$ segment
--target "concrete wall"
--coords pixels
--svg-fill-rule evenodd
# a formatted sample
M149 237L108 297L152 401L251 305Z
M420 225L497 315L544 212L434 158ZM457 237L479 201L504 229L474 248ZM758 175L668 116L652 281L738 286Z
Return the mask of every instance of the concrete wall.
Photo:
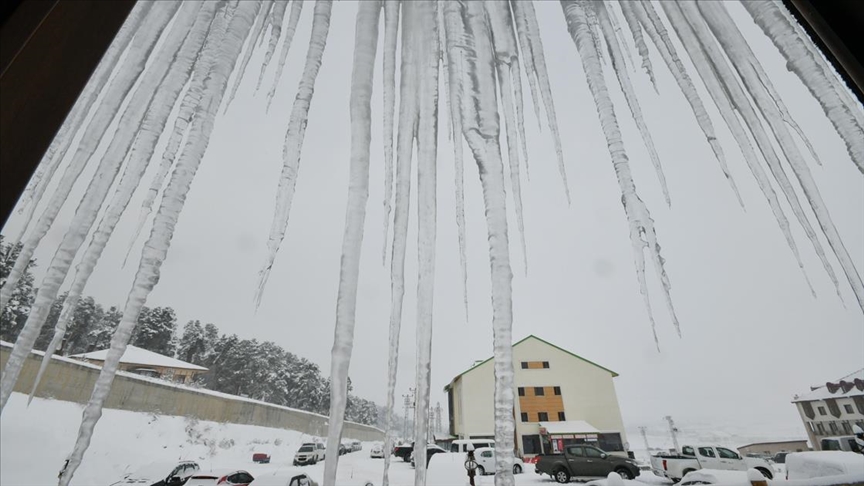
M328 417L317 414L291 409L231 395L185 387L125 373L118 373L114 380L111 392L105 404L106 408L188 417L220 423L245 424L294 430L318 436L326 435ZM100 371L99 367L74 360L55 357L44 375L36 396L85 404L88 400ZM16 392L29 394L41 361L41 354L32 353L27 360L15 388ZM346 422L343 431L343 437L366 441L384 440L384 432L374 427ZM4 369L11 349L4 343L0 348L0 369Z

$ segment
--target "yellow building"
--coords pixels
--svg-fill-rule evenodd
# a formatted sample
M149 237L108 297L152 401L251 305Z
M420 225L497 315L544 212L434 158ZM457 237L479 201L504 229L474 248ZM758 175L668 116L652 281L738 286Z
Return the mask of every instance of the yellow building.
M119 370L163 379L183 384L191 383L196 376L208 372L207 368L192 364L128 344L125 352L120 361ZM69 356L101 367L106 359L108 349Z
M531 335L513 345L514 370L516 434L516 447L521 454L529 456L561 451L565 445L575 443L588 443L613 454L626 455L627 443L613 380L618 374L555 345ZM461 439L474 438L494 438L494 360L490 358L476 364L456 377L447 385L450 434Z

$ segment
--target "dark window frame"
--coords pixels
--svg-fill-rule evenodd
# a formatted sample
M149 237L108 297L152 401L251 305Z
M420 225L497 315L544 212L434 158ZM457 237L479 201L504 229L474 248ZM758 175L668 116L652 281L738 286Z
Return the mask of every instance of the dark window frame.
M549 421L548 414L547 412L538 412L538 422L547 422Z
M560 386L556 386L554 387L553 388L553 392L555 396L561 396L561 388Z
M527 412L521 412L520 417L522 422L524 423L529 421L529 417Z
M525 396L525 388L523 387L518 387L517 390L518 396L523 397Z
M545 396L545 391L544 387L536 387L535 385L534 390L534 396Z
M542 368L545 369L549 369L550 367L550 366L548 361L542 361Z
M559 411L558 414L558 420L564 422L562 421L566 421L566 415L564 411Z
M529 369L529 363L526 361L522 361L521 364L521 369Z

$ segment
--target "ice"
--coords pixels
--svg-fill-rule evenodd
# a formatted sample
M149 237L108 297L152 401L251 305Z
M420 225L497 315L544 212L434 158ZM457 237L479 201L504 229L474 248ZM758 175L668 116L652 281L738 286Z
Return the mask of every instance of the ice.
M263 81L266 70L276 50L282 29L282 24L289 1L290 0L274 0L272 9L270 15L270 37L264 59L262 63L258 81L256 85L256 94L260 88Z
M360 268L360 259L369 190L369 176L371 129L371 104L381 2L377 0L370 0L359 4L356 22L353 67L350 100L351 144L348 196L336 310L336 321L331 358L330 405L327 451L339 451L348 396L348 374L353 346L357 292ZM335 486L339 454L327 454L325 466L324 486Z
M288 25L286 29L282 48L280 52L280 57L275 76L272 84L267 96L267 108L268 112L280 80L286 61L289 50L298 24L304 1L298 0L294 0L291 5L291 9L289 15Z
M202 52L202 59L211 58L213 68L205 81L204 95L200 107L200 116L193 121L189 138L166 189L149 238L145 244L137 273L125 307L123 317L111 340L111 346L83 415L78 437L67 466L60 477L59 486L68 486L88 447L95 427L102 414L102 406L108 395L121 358L130 339L140 312L150 292L159 280L160 268L168 251L176 222L185 202L185 198L208 144L214 120L227 87L228 77L236 62L245 39L251 28L254 15L259 6L258 2L246 1L239 3L227 29L224 41L218 45L209 38Z
M246 72L248 64L256 48L256 44L259 37L265 29L265 26L269 18L268 11L272 5L274 0L263 0L263 2L258 2L259 10L256 12L255 23L249 36L247 45L238 69L235 75L234 82L229 96L225 105L226 112L233 101Z
M621 2L619 5L632 36L637 50L642 60L641 66L649 77L656 93L657 91L657 85L653 70L647 45L642 33L642 29L635 12L632 2Z
M259 305L277 253L286 231L295 189L308 114L314 92L314 87L323 57L329 29L332 0L316 0L311 36L304 68L290 116L283 151L283 167L278 186L276 203L267 246L268 252L266 260L259 273L259 282L255 297L255 306Z
M386 263L386 259L393 185L393 147L394 127L396 48L398 37L400 1L389 1L384 3L385 32L384 37L383 76L383 106L384 142L384 172L385 176L384 185L384 235L382 249L382 264ZM389 454L390 449L388 448L384 454Z

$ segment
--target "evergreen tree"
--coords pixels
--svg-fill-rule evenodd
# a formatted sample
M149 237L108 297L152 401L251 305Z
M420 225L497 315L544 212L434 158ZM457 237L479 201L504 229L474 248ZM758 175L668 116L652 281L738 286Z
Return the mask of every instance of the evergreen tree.
M31 260L23 275L19 280L6 307L0 313L0 339L10 342L14 342L27 320L34 297L32 269L35 265L35 260ZM20 243L14 246L3 242L3 236L0 234L0 284L4 283L12 268L22 247Z
M207 344L205 340L205 332L199 320L188 321L184 327L183 334L179 341L177 349L177 358L186 362L195 364L199 364L203 363L205 351L207 350Z
M176 329L176 315L173 309L169 307L158 307L151 309L145 306L140 313L131 344L144 349L167 356L174 356L176 344L174 341Z
M87 341L88 343L87 349L83 352L89 352L106 349L110 347L110 341L114 333L122 318L123 312L113 305L109 310L104 312L101 319L89 332Z

